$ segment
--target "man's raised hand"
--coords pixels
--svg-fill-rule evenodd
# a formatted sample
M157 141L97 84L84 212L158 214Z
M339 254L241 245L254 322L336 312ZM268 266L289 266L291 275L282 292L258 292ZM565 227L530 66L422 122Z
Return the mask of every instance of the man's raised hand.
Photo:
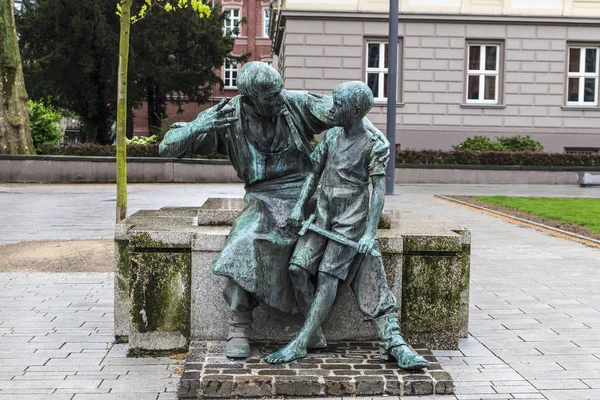
M214 129L221 129L230 128L231 124L236 122L239 119L230 115L236 111L235 107L228 104L232 98L224 98L217 106L213 118L214 118L212 123Z

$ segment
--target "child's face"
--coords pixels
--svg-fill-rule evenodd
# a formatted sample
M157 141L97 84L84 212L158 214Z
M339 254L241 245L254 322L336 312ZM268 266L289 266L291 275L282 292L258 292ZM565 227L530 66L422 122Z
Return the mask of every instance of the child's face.
M330 115L335 125L338 126L347 127L351 125L356 121L357 117L357 110L353 110L353 108L350 101L346 98L338 91L333 91L333 106L330 111Z

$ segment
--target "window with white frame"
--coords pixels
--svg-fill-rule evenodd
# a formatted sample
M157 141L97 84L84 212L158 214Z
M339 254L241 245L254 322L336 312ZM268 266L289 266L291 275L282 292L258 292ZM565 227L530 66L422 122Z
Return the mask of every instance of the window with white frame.
M466 92L466 103L498 104L499 100L500 70L500 44L482 44L472 43L468 45Z
M237 89L237 83L238 65L236 61L226 61L224 68L224 78L225 88L232 89Z
M366 47L366 83L371 89L373 93L375 101L382 101L387 100L388 84L388 42L376 42L368 41Z
M269 31L270 15L271 13L269 9L264 9L263 12L263 36L265 37L269 37Z
M567 93L567 105L594 106L598 106L598 88L599 66L599 61L600 47L574 46L570 46L569 51Z
M241 10L238 7L233 9L225 10L226 16L224 23L224 28L226 33L230 33L234 36L237 37L240 33Z

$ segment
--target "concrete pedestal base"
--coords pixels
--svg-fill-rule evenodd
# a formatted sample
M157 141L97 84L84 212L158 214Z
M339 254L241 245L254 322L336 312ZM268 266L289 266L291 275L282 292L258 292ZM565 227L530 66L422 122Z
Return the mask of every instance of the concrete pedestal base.
M241 199L209 199L200 209L184 207L139 211L118 225L116 230L115 335L118 341L129 341L130 347L142 350L170 350L185 347L190 340L225 340L227 332L228 309L222 295L225 279L212 274L210 264L225 245L232 223L243 206ZM456 349L459 337L467 335L470 252L470 232L448 220L433 215L393 210L385 212L377 234L388 284L400 305L401 328L408 343L422 343L431 349ZM359 311L352 293L348 290L339 298L323 328L328 341L376 340L375 332ZM254 312L254 338L258 340L289 341L303 324L300 316L290 316L260 305Z

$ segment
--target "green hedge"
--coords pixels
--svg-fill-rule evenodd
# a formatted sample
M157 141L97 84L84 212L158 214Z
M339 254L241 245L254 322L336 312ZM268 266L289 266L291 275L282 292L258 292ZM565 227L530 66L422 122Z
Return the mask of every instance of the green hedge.
M493 165L500 166L504 165L519 166L550 166L593 167L600 166L600 155L591 155L556 153L530 152L503 152L487 151L483 152L469 151L445 151L423 150L402 150L397 153L396 163L399 167L404 164L417 165ZM41 154L48 155L83 156L115 156L116 147L89 143L82 143L69 145L62 147L43 145ZM159 157L158 150L158 145L143 145L129 144L127 148L127 157ZM223 159L225 156L193 156L193 158Z
M116 146L108 145L101 145L93 143L78 143L60 147L52 145L42 145L41 154L46 155L82 156L102 156L115 157L116 153ZM158 150L159 144L144 145L140 144L127 144L127 157L160 157ZM221 155L205 156L200 156L190 155L185 158L218 159L225 159L226 157Z
M82 156L107 156L114 157L116 154L116 146L108 145L102 145L91 143L77 143L62 147L46 145L42 146L41 154L46 155ZM158 150L158 144L154 145L140 145L132 144L127 146L127 157L159 157Z
M530 152L505 152L487 151L483 152L467 151L462 151L402 150L397 153L396 162L397 167L404 164L419 165L492 165L541 166L582 166L591 167L600 166L600 155L591 155L556 153Z

